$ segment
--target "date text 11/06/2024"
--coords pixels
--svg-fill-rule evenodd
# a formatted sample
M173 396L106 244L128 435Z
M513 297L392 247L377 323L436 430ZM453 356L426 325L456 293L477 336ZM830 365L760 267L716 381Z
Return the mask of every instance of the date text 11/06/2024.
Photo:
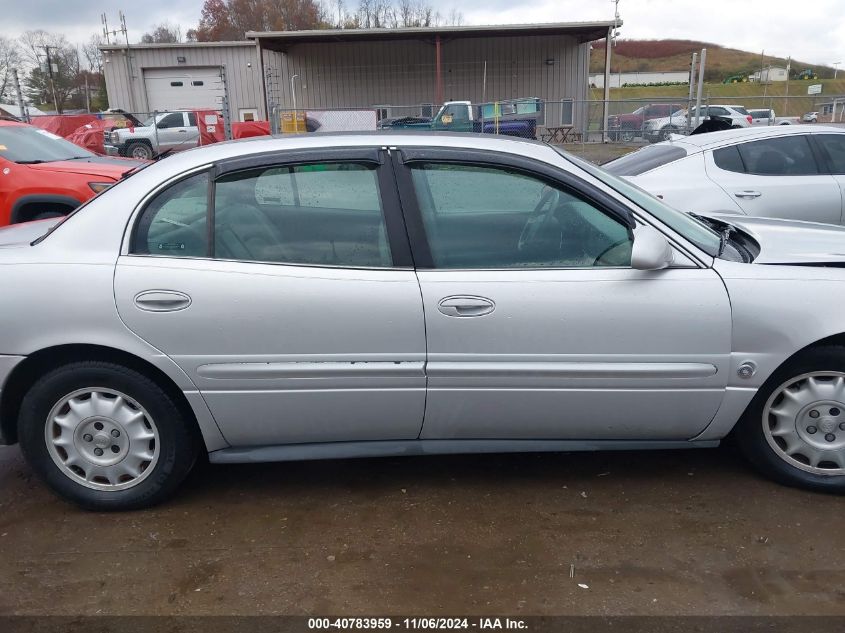
M308 629L315 630L326 630L333 629L358 630L373 629L378 630L399 629L422 630L464 629L495 630L523 630L528 628L524 620L519 619L494 617L484 618L431 618L419 617L401 618L379 617L355 617L351 618L308 618Z

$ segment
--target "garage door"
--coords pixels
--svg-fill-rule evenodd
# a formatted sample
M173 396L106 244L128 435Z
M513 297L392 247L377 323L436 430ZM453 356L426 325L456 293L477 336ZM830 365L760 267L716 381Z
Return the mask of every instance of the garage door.
M220 109L223 95L223 88L219 67L194 67L190 68L166 69L144 69L144 79L149 111L159 111L193 109Z

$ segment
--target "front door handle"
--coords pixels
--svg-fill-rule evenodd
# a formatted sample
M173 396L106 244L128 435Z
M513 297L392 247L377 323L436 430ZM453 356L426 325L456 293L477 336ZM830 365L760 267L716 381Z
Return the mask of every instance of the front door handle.
M438 305L438 309L442 314L452 317L472 317L483 316L492 313L495 309L495 305L493 301L486 298L474 296L451 296L441 300Z
M743 191L739 191L735 193L735 197L742 198L748 198L748 199L760 197L762 194L758 191L747 190Z
M169 312L182 310L191 306L191 298L187 295L178 291L162 290L148 290L135 295L134 302L137 307L142 310L152 312Z

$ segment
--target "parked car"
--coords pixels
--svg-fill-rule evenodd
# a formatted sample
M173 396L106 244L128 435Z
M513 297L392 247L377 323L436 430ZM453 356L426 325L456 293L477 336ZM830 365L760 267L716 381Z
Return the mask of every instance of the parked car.
M416 117L407 117L383 120L380 129L404 129L460 132L493 133L524 138L536 138L537 122L543 111L543 102L537 98L526 98L481 104L473 104L468 101L454 101L446 102L431 120L421 120Z
M650 120L644 124L644 138L650 142L655 143L667 140L673 135L688 135L696 126L696 109L691 107L689 118L686 110L680 110L667 117ZM732 105L711 105L702 107L699 117L699 124L709 118L717 118L729 122L732 128L739 128L750 127L752 119L745 107Z
M773 109L768 108L756 109L747 110L752 120L751 122L752 126L792 125L799 123L799 117L778 117Z
M645 122L653 119L668 117L684 108L680 104L673 104L659 103L642 106L631 113L608 116L608 127L612 140L617 141L628 142L643 135L643 126Z
M196 147L200 141L195 112L168 112L155 115L147 119L142 126L113 129L104 136L105 153L112 156L126 156L142 160L150 160L166 151L180 151Z
M0 121L0 226L66 215L84 202L113 184L125 173L141 164L137 161L99 156L46 131L21 122Z
M813 111L815 112L810 112L803 114L802 121L806 123L818 123L819 112Z
M152 164L116 185L59 224L50 221L0 229L0 296L0 428L6 442L19 441L30 466L56 493L89 509L144 508L175 491L203 450L216 463L447 453L707 447L733 432L750 461L780 482L823 491L845 492L845 324L842 317L845 228L741 217L695 219L607 172L543 143L499 137L387 134L305 136L214 145Z
M779 126L725 131L689 137L648 147L606 164L605 168L616 176L621 176L654 194L676 208L695 213L740 213L754 216L791 219L836 224L843 224L843 200L841 191L845 189L845 129L834 127Z

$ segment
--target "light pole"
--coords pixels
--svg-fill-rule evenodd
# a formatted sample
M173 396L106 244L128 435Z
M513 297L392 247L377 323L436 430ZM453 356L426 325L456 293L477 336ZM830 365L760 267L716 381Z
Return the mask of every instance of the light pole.
M295 85L294 86L295 79L299 77L298 73L291 76L290 81L292 99L293 109L293 123L294 133L298 132L297 111L297 107Z
M837 77L838 71L838 65L842 64L841 63L841 61L837 61L839 62L833 62L834 70L834 79L838 78Z

